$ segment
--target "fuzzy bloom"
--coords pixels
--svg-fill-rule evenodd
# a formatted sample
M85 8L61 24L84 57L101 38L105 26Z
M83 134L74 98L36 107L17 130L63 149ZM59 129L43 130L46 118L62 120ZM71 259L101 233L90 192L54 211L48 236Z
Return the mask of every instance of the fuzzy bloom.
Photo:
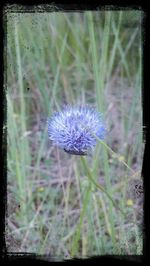
M100 140L104 139L106 131L102 118L100 113L93 108L88 107L66 106L63 110L59 112L55 112L53 116L48 120L48 134L49 138L54 144L63 149L67 152L71 154L80 155L86 155L88 150L92 149L96 145L96 141L95 134Z

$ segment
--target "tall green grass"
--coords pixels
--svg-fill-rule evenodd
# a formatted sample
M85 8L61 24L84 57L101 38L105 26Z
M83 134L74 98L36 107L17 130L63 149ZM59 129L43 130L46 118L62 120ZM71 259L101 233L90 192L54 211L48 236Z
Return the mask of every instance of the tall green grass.
M141 170L143 145L142 141L141 76L141 25L142 11L110 11L75 13L56 12L48 13L7 13L7 107L8 147L8 207L7 244L9 251L18 252L28 252L51 256L58 260L67 258L109 254L142 254L142 238L139 225L141 223L137 217L138 204L136 199L129 199L128 194L129 184L132 179L140 179L139 174ZM108 134L104 143L99 142L92 155L87 156L86 160L71 156L50 145L47 134L47 124L41 124L41 118L50 116L56 110L60 110L65 103L74 104L88 104L93 106L103 113L108 129ZM114 127L117 133L113 133L112 127ZM121 208L125 215L121 215ZM12 247L14 240L16 244Z

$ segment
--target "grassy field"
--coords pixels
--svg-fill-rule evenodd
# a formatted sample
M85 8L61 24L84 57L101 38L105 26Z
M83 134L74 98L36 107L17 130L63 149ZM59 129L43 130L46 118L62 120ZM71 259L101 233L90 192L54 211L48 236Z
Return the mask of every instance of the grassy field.
M38 13L15 13L7 12L7 46L6 50L7 62L6 66L8 151L7 156L7 207L7 215L6 242L8 252L28 252L51 257L57 260L69 259L75 257L82 258L90 256L110 255L141 255L143 251L142 212L142 193L140 193L140 184L142 187L141 171L144 145L142 138L142 102L141 98L142 72L142 38L141 25L143 13L135 10L129 11L66 12ZM67 103L93 106L102 113L107 127L107 135L104 143L98 143L93 153L87 156L85 162L78 156L68 154L52 145L48 139L47 126L46 120L56 111L61 109ZM91 183L88 178L89 172L97 183L102 185L112 197L116 204L124 211L124 215L112 203L108 196Z

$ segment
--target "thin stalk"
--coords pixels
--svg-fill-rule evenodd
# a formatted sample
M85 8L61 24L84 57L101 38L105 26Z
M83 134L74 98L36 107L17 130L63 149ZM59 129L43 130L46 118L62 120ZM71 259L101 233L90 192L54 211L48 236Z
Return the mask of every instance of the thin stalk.
M108 157L108 153L106 149L103 150L104 166L104 171L106 187L106 191L107 191L109 195L112 194L112 188L110 180L109 170ZM116 235L115 230L115 225L113 211L113 205L111 201L109 201L109 209L108 214L111 226L111 236L113 245L113 249L114 249L116 245L115 236Z
M91 47L92 57L93 68L95 80L96 92L96 97L98 108L102 108L100 109L103 110L103 104L102 93L103 87L101 86L101 82L99 76L100 73L99 72L98 58L97 51L95 36L93 21L93 16L91 12L89 12L87 13L88 21L89 31Z
M107 144L98 138L96 136L96 139L102 143L105 148L111 152L114 156L114 158L118 159L118 161L125 165L127 168L135 174L135 172L132 168L131 169L125 161L124 162L123 156L119 155L112 150Z
M76 231L75 238L74 238L72 247L71 252L71 257L75 257L74 256L76 253L78 246L78 242L80 237L81 231L81 227L83 223L83 221L87 207L89 200L90 193L91 189L91 185L90 183L86 192L85 198L84 198L82 210L79 221Z
M86 163L86 162L85 158L81 157L81 160L87 172L87 175L91 182L99 189L104 192L111 201L116 209L120 210L120 211L124 216L125 214L122 209L119 208L121 207L118 207L110 195L105 189L103 186L97 183L96 182L93 178L91 173Z
M91 133L96 139L97 140L102 144L103 144L103 145L107 150L113 154L114 158L115 158L120 162L126 166L130 171L132 171L133 174L135 174L135 171L131 168L130 168L126 162L124 160L123 156L119 155L112 150L106 143L99 138L98 138L96 134L91 131L89 127L88 127L84 124L82 122L82 126L89 130ZM104 160L108 162L108 158L107 160ZM104 155L107 156L107 154Z
M19 31L17 22L15 19L15 30L14 34L16 54L16 61L18 73L18 82L20 90L19 89L20 97L20 113L21 131L22 137L20 140L20 142L17 156L17 160L18 162L20 159L24 166L25 165L29 163L29 151L28 142L24 136L23 134L26 132L26 109L24 97L23 84L23 77L22 68L21 55L19 39ZM17 172L18 176L18 180L20 189L19 194L20 192L20 198L22 198L22 202L21 206L22 206L21 210L24 215L25 213L26 211L26 195L27 197L26 191L29 192L29 187L27 187L26 180L27 171L26 171L25 167L22 167L21 171L19 171ZM23 218L26 223L27 221L27 217L25 214Z

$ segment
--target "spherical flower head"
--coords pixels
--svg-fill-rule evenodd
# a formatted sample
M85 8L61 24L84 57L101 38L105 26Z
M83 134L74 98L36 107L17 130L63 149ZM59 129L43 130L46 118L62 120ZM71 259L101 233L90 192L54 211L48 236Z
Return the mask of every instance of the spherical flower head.
M54 144L63 149L67 152L71 154L80 155L86 155L88 151L92 149L96 145L97 139L103 140L105 135L106 131L102 118L101 114L93 108L87 107L69 106L65 106L61 112L55 112L53 116L48 120L48 134L49 138Z

